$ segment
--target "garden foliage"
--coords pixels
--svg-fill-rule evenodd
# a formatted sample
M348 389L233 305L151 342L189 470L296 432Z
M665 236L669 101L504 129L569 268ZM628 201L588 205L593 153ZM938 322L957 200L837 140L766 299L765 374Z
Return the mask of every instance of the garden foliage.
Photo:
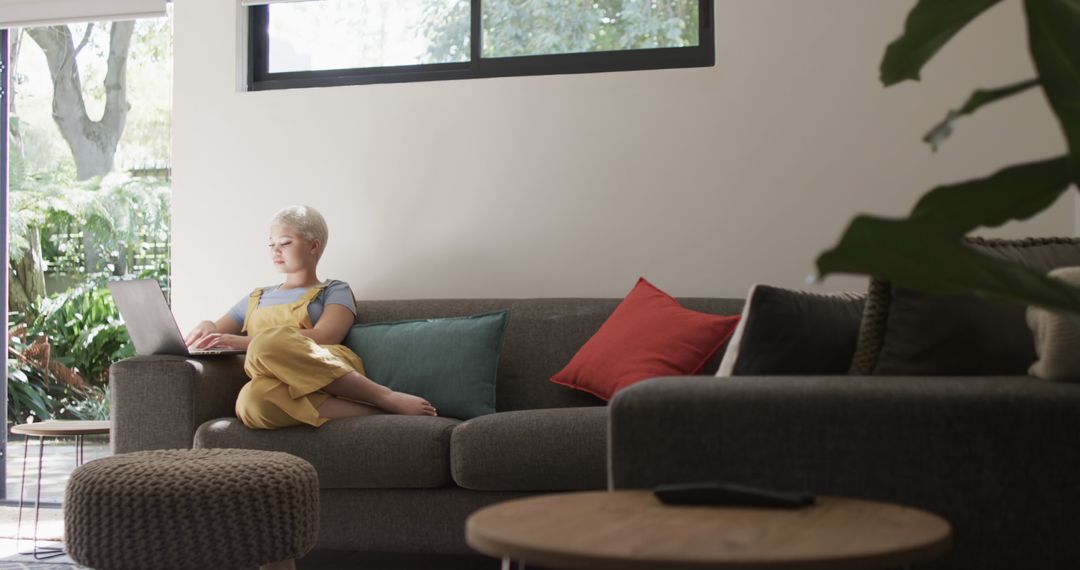
M168 251L147 252L153 244L169 244L169 190L167 184L159 179L112 175L86 182L38 180L34 187L12 193L11 239L12 282L28 277L17 272L30 266L43 274L58 292L27 300L10 316L8 370L8 420L16 422L54 418L104 419L108 414L107 370L111 363L134 354L131 344L106 285L109 279L137 276L157 279L168 292ZM30 232L39 232L40 251L33 250L34 242L26 237ZM41 259L37 264L23 264L26 255ZM44 349L49 355L47 371L40 354Z
M482 3L483 56L495 57L692 46L699 42L697 27L688 23L698 22L698 0L669 0L665 2L647 2L639 0L503 0ZM424 14L420 32L429 41L428 56L430 62L460 61L462 56L469 53L470 2L428 2L423 5Z
M92 277L85 283L30 305L24 314L11 314L12 325L9 329L8 378L8 420L18 423L55 418L80 419L108 419L108 368L113 362L134 355L133 347L106 285L111 276L98 274ZM165 290L168 286L168 264L165 260L154 268L143 272L136 277L157 279Z
M172 51L171 18L137 20L129 49L119 50L113 39L117 23L86 23L14 30L10 36L9 211L9 271L8 420L18 422L53 418L103 419L108 416L107 369L113 361L133 354L131 345L105 285L111 278L156 277L168 293L170 188L171 70ZM62 135L64 122L94 120L85 128L96 131L103 108L118 91L123 93L125 120L113 123L108 139L122 134L113 149L73 144ZM114 170L99 176L80 174L77 164L87 163L86 153L103 152ZM45 46L60 47L70 53L62 78L53 73ZM108 72L125 63L120 82ZM73 41L57 44L46 31ZM80 91L71 98L74 85Z

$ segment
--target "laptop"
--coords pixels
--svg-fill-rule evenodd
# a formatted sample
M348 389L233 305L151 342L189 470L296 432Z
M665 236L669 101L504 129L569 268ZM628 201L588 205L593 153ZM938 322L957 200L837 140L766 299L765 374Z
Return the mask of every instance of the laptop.
M239 349L216 348L206 349L188 349L173 314L157 281L151 278L108 282L108 287L115 301L137 353L145 355L166 355L189 356L243 354L245 350Z

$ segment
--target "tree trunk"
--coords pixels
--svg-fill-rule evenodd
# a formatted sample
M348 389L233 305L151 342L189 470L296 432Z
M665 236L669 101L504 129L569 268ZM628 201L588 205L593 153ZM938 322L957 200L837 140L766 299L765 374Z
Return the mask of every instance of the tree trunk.
M89 35L76 47L69 27L64 25L30 28L26 31L45 53L53 82L53 117L75 160L78 180L84 180L111 172L118 142L123 132L130 105L126 98L126 67L134 26L134 21L112 23L107 71L104 82L106 103L102 119L93 121L88 117L76 57Z
M35 226L29 226L28 233L29 248L18 262L11 260L9 267L10 271L9 306L10 311L24 312L28 305L44 297L46 293L44 279L40 235L40 229Z
M79 45L75 46L70 27L63 25L26 29L29 35L45 53L53 83L53 118L70 149L76 165L76 176L79 181L107 174L113 169L115 152L125 126L130 106L126 98L126 68L134 27L134 21L112 23L110 34L110 45L104 84L107 102L100 121L90 121L86 108L77 61L78 52L87 44L94 24L89 24ZM85 267L92 273L100 262L94 238L89 232L84 232Z
M9 45L9 80L10 94L8 98L9 118L9 149L22 155L22 146L21 131L17 117L17 86L16 75L19 56L24 30L20 29L9 30L9 38L12 38Z
M95 240L93 234L84 226L82 234L84 261L83 267L85 272L89 274L98 272L101 260L97 250L97 240Z

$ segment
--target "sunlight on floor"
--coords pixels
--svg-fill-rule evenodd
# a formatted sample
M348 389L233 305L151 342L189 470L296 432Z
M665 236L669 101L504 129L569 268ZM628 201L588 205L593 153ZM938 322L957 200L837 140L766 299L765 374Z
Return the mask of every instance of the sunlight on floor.
M75 445L72 438L45 438L45 447L43 455L43 465L41 499L43 504L62 502L67 480L75 466ZM13 439L8 440L6 475L6 500L11 501L19 501L20 483L24 465L24 441ZM35 499L37 491L36 484L38 461L38 438L32 437L26 450L26 484L23 494L26 500L32 503ZM86 436L84 447L84 462L88 462L111 454L106 436Z

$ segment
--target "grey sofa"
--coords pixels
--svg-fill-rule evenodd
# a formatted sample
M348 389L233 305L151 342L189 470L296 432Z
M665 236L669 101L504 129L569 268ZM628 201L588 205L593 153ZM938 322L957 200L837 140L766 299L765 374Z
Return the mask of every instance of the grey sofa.
M285 451L309 460L319 472L321 489L320 548L400 552L472 553L464 542L464 521L471 512L494 502L538 493L607 488L608 407L592 396L551 383L548 378L563 367L619 304L619 299L450 300L376 301L359 303L361 323L468 315L510 308L499 364L496 387L497 413L463 422L448 418L379 416L332 421L317 429L305 426L269 431L247 430L234 416L234 400L246 380L242 357L137 357L118 362L111 367L112 443L116 453L153 449L234 447ZM741 300L689 298L679 301L690 309L718 314L739 314ZM716 371L722 350L705 371Z
M648 488L661 483L718 479L782 489L808 489L816 493L889 501L929 510L951 521L955 531L953 551L931 567L981 569L1080 568L1080 386L1042 381L1028 377L839 377L660 378L639 383L615 395L610 405L610 474L612 488Z

